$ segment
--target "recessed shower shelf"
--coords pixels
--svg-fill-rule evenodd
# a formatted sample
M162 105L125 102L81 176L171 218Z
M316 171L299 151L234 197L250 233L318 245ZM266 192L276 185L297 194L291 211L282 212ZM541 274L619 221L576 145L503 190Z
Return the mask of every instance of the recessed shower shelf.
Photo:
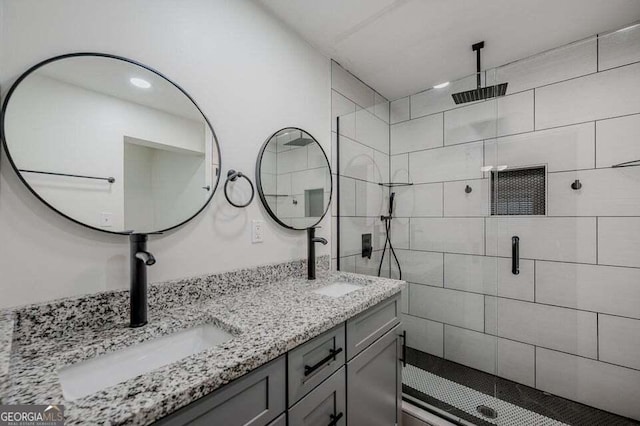
M378 183L379 186L390 187L395 187L410 186L415 185L411 182L390 182L386 183Z

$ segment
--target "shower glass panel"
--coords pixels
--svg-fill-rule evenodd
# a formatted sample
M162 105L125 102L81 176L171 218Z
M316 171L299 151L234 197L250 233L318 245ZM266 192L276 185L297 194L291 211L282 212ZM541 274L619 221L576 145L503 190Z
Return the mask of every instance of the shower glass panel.
M595 36L481 73L481 87L507 83L506 96L456 105L450 95L477 87L476 74L390 103L388 152L358 140L376 140L356 129L364 108L334 96L334 117L339 116L345 126L340 135L340 210L333 213L341 223L340 250L333 255L341 261L341 270L376 275L388 233L408 286L402 296L403 325L407 333L407 365L402 372L405 399L431 412L465 424L498 425L638 425L640 418L640 189L640 25L632 25L621 30ZM400 277L400 271L388 248L381 269L382 276ZM362 257L362 234L372 233L372 258ZM387 210L392 192L395 200L391 215ZM390 233L380 216L390 216Z

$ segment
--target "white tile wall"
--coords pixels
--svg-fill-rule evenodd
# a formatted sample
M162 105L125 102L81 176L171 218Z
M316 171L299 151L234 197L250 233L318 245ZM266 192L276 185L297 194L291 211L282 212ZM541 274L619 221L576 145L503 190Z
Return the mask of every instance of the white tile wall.
M541 129L637 113L640 111L640 63L626 66L551 85L536 89L535 102L535 113L536 129Z
M540 165L546 165L549 172L593 168L595 161L595 139L594 122L504 137L485 141L485 165L506 165L512 168Z
M479 332L473 331L451 326L445 324L444 329L444 358L491 374L496 374L497 348L497 338L493 336Z
M376 92L374 94L375 104L373 110L374 115L381 119L388 124L390 117L390 104L388 100Z
M355 103L334 90L332 90L332 115L331 128L333 132L336 132L337 124L336 117L340 116L340 132L341 134L351 138L355 138L355 117L356 107Z
M341 256L360 254L362 245L361 235L367 233L372 233L372 241L374 248L381 247L381 243L383 236L383 230L379 223L379 218L353 217L341 217L341 237L340 244ZM332 245L335 249L336 244Z
M410 249L419 250L469 254L484 254L484 220L481 218L412 218L410 226Z
M410 182L408 164L409 158L409 154L401 154L399 155L392 155L390 158L390 176L391 182Z
M409 288L407 285L401 292L401 312L404 314L408 314L409 310L409 302L408 304L409 298Z
M389 125L385 122L367 110L361 109L356 112L356 140L383 153L389 153Z
M394 217L391 224L391 241L393 245L394 249L409 249L410 237L409 239L410 228L409 223L410 219L408 218ZM378 216L377 220L381 223L380 227L384 230L384 226L382 222ZM384 241L381 243L384 244Z
M439 357L443 357L443 324L438 322L432 321L409 315L402 315L403 328L407 333L407 346Z
M554 351L536 348L536 366L537 388L567 398L602 409L640 420L640 371L633 370Z
M640 61L640 25L637 25L609 34L599 37L599 70L603 70Z
M356 216L356 180L346 177L340 176L340 187L341 195L340 204L341 216ZM333 175L333 189L332 216L336 216L337 202L336 203L337 191L336 187L337 179L336 175Z
M597 167L610 167L613 165L633 160L640 159L640 130L640 114L636 114L628 116L600 121L596 122L596 134L597 142L596 149Z
M435 286L443 286L443 253L438 253L417 251L405 250L396 250L403 274L402 279L410 282L430 285Z
M347 256L341 258L340 270L346 272L356 273L355 263L356 259L356 256ZM333 268L334 266L335 268L336 264L335 258L333 260Z
M374 91L340 66L340 65L332 61L331 65L332 83L332 88L356 103L363 108L367 108L375 104L375 98Z
M410 119L409 101L409 97L405 97L391 102L390 105L390 123L393 124Z
M536 302L579 309L632 317L640 319L640 269L553 262L536 261Z
M413 152L409 154L409 163L410 177L414 183L421 183L438 182L454 180L474 179L482 177L481 167L483 166L483 143L480 142L431 149L424 151Z
M501 377L533 387L535 387L535 347L530 345L505 339L497 338L497 374Z
M497 298L497 336L505 338L591 358L597 358L597 324L596 313L587 312L502 298Z
M399 154L414 151L443 146L443 114L436 114L391 125L391 137L394 142L391 148L391 154Z
M449 182L444 182L444 216L461 216L465 217L474 216L487 216L489 212L489 201L490 197L489 188L489 179L479 179L477 180L472 180ZM467 194L466 189L467 185L471 188L471 192Z
M562 218L540 217L513 217L491 217L486 220L487 255L511 257L512 243L512 236L520 236L520 258L564 261L586 263L596 263L596 218Z
M599 360L640 370L640 320L604 315L599 315Z
M511 259L481 256L450 254L444 254L444 286L448 288L491 295L495 295L529 301L534 301L534 262L530 260L520 260L520 275L514 275L511 271Z
M448 145L474 141L512 134L527 132L533 130L533 90L517 94L506 96L497 100L490 100L444 112L444 144Z
M443 186L440 182L435 184L417 184L410 186L392 188L392 191L396 193L395 203L395 215L399 217L441 217L443 212Z
M384 188L376 183L367 182L359 180L355 182L355 194L356 216L362 216L379 217L381 214L386 213L387 205L383 192L386 191ZM341 195L342 200L346 199L346 194Z
M409 311L411 315L418 316L424 318L481 332L484 330L484 296L482 295L442 288L417 284L410 284L410 290Z
M624 167L570 172L552 173L548 174L548 199L549 203L548 212L549 216L640 216L640 167ZM580 190L572 190L571 185L577 178L583 186Z
M640 267L640 217L613 218L601 217L598 220L598 263L605 265L614 265L623 266Z
M596 72L597 68L597 42L595 37L582 41L523 60L514 62L496 69L496 78L498 83L508 82L507 93L514 93ZM493 83L489 75L489 84Z
M381 154L369 147L345 137L340 137L340 173L341 175L372 182L381 182L388 180L388 156Z
M383 277L389 277L389 262L388 253L386 254L381 266L380 263L380 259L382 255L382 250L377 250L372 253L371 259L357 255L355 257L355 273L374 276L378 276L378 271L380 267L380 275Z

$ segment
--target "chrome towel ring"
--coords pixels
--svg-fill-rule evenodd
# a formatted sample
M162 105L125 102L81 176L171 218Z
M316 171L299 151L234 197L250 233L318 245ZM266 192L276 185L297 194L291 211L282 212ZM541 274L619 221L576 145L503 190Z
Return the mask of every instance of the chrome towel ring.
M230 204L235 207L239 208L243 208L248 206L252 201L254 197L255 193L255 189L253 184L249 178L241 172L233 170L229 170L227 174L227 178L225 182L224 189L224 193L225 197ZM229 182L235 182L239 178L245 178L249 184L251 188L251 196L248 202L244 204L237 204L233 202L230 198L228 194L228 186Z

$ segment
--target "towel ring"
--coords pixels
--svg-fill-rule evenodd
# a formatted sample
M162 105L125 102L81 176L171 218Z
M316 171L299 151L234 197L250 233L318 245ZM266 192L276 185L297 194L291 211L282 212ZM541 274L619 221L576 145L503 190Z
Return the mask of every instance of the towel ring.
M255 193L255 189L253 184L247 176L240 172L233 170L229 170L227 174L227 178L224 187L224 193L225 197L230 204L235 207L239 208L243 208L248 206L252 201L254 197ZM249 200L246 204L237 204L232 201L231 200L228 194L228 185L230 181L232 182L236 181L240 177L245 178L249 184L251 188L251 196Z

